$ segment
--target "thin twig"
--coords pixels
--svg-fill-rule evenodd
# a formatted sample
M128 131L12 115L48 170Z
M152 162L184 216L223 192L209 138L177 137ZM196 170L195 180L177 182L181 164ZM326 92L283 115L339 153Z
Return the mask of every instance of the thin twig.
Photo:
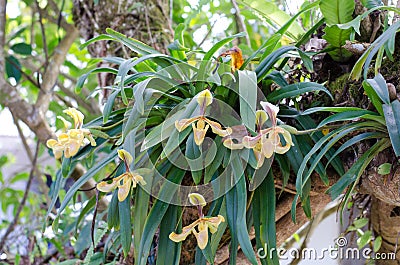
M244 22L242 16L241 18L240 10L237 4L236 0L231 0L232 5L235 10L235 18L239 33L240 32L245 32L245 37L247 46L250 47L251 45L251 44L247 30Z
M48 49L47 44L45 30L43 23L42 9L40 8L38 0L35 0L38 11L39 17L39 21L41 32L43 43L43 49L45 56L45 60L44 71L46 71L48 65L49 59Z
M8 227L3 237L0 242L0 250L2 250L7 240L7 238L14 229L18 221L20 213L25 205L32 182L34 175L35 170L39 151L40 142L38 140L36 147L35 154L32 163L32 167L30 171L29 177L22 200L20 203L13 220Z
M201 41L197 46L197 47L201 47L201 46L209 36L211 33L213 28L217 21L213 21L215 22L211 25L210 23L210 28L209 30Z
M12 113L11 114L13 119L19 135L26 152L29 159L32 164L34 158L26 139L25 135L23 133L21 126L19 125L19 121L17 117Z
M5 60L18 70L25 78L35 86L40 89L41 89L40 84L36 81L29 75L22 70L20 66L13 61L7 58Z

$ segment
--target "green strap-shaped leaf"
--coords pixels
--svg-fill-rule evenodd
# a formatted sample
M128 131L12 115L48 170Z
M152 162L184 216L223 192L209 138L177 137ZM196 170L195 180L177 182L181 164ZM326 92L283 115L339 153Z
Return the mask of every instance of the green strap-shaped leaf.
M363 172L373 158L380 152L386 148L390 146L390 142L386 139L383 139L376 143L359 158L357 160L347 172L328 190L329 193L333 199L337 198L350 184L354 182L356 183Z
M246 223L246 211L247 195L245 177L246 176L242 175L238 182L226 195L227 218L231 233L231 238L232 238L230 252L230 264L236 264L237 245L232 243L236 241L240 244L242 250L245 255L252 264L257 265L257 261L252 245L250 241ZM231 162L234 163L235 159Z
M134 206L133 217L134 222L133 223L134 243L135 260L136 258L137 260L139 255L138 251L140 247L140 242L143 235L143 230L145 223L148 211L148 207L150 199L150 195L141 187L137 186L136 190Z
M75 86L75 93L79 94L81 91L86 80L89 76L89 75L97 73L108 73L117 74L118 72L116 69L107 67L99 67L94 69L93 69L84 74L79 77Z
M271 256L271 249L276 248L276 237L275 214L275 188L273 175L271 169L267 176L260 186L255 190L252 203L253 207L253 216L256 239L258 254L266 258L260 258L262 264L279 264L278 256L276 251L273 251ZM264 251L260 251L261 248Z
M394 151L396 156L399 157L400 155L400 101L396 100L392 102L393 103L383 105L383 109L385 117L387 127L392 145Z
M182 243L176 243L169 239L169 234L174 231L178 227L178 223L181 215L180 215L178 210L178 206L174 205L170 205L160 224L159 240L157 247L158 251L157 252L157 258L156 265L179 265L181 249Z
M160 200L156 200L148 215L144 226L139 248L138 255L138 260L137 264L142 265L146 264L153 238L169 206L169 204ZM185 171L181 170L177 168L173 168L168 175L168 179L173 182L177 183L181 182L184 175L185 175ZM165 194L162 195L163 199L171 199L175 194L176 190L178 186L174 186L167 190L162 187L159 192Z
M203 60L206 61L210 60L218 50L226 44L230 42L234 39L236 38L243 37L246 35L245 32L241 32L225 38L218 42L204 55Z
M385 124L383 117L374 112L366 110L359 110L355 111L350 111L338 113L335 114L330 116L319 123L318 128L320 128L330 123L341 121L345 121L363 118L368 120L372 120L380 123L381 124Z
M114 190L112 196L110 203L108 206L107 219L108 228L111 230L113 228L115 228L115 230L119 230L120 226L119 215L118 196L118 190Z
M267 95L267 100L273 102L275 102L282 99L287 98L295 97L306 93L309 92L317 91L321 91L325 93L332 99L334 99L329 91L329 90L322 85L312 82L300 82L302 83L297 83L286 86L279 89L277 89L271 93Z
M119 212L120 226L120 239L123 250L125 257L127 256L130 250L132 238L132 230L131 213L130 196L130 192L128 196L124 201L118 203Z
M120 41L121 42L133 51L141 55L152 54L159 54L161 53L146 44L135 39L129 38L122 34L107 27L106 31L109 35L115 39Z
M117 151L113 150L109 155L97 164L96 165L92 167L73 184L66 194L63 201L62 202L58 211L57 216L59 216L68 204L69 202L80 187L90 179L98 172L109 163L113 161L115 159Z
M256 74L252 71L238 71L239 87L240 116L242 120L243 124L252 130L254 130L256 116L255 118L257 99L257 79Z
M298 48L294 46L284 46L276 50L269 55L262 61L261 61L259 65L256 69L255 71L257 76L257 80L259 81L263 79L269 72L272 68L276 61L280 59L282 56L287 55L288 52L293 50L297 50Z
M48 207L45 218L45 222L43 222L42 232L44 232L46 228L48 218L54 207L57 201L60 190L63 188L66 182L67 178L63 178L61 170L58 170L56 174L54 185L53 187L50 191L50 195L51 201Z

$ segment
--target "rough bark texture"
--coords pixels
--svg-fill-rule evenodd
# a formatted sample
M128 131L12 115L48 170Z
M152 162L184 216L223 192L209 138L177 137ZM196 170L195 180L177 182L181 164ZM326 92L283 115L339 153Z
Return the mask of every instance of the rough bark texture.
M376 261L376 265L396 265L400 264L400 248L399 250L398 245L400 226L400 207L388 204L380 200L373 197L372 199L371 220L375 233L382 236L382 246L378 253L382 253L382 258L389 253L396 253L396 259L381 259Z
M99 1L95 5L93 0L84 0L82 1L74 1L74 7L73 12L75 21L81 36L86 40L105 33L106 28L111 28L129 37L132 37L141 41L164 53L166 52L167 45L171 42L173 34L171 26L169 0L158 0L144 1L132 0L110 1ZM89 46L89 52L94 57L104 56L106 55L123 57L131 55L116 42L111 42L104 46L104 43L98 42Z
M74 0L73 17L82 38L88 40L99 35L106 33L106 29L110 28L125 35L139 40L151 46L155 49L163 53L167 53L167 47L171 42L173 38L173 31L171 25L169 0L159 0L143 1L137 0L103 1L99 1L96 5L93 0ZM92 57L97 58L110 56L126 58L133 57L135 54L120 43L113 41L99 41L89 45L88 50ZM99 87L103 88L113 83L114 76L106 73L98 74L98 79ZM106 62L101 62L98 66L105 67L113 66ZM108 90L103 90L103 102L108 96Z

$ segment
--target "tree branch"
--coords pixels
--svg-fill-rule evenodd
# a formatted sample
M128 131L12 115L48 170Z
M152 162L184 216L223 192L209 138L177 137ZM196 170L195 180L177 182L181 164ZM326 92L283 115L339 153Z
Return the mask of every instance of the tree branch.
M240 10L237 4L236 0L231 0L232 5L235 10L235 17L237 28L239 32L245 32L246 45L250 47L251 45L248 33L244 22L242 16L241 18Z
M64 62L69 49L73 43L79 35L78 30L74 27L70 27L67 31L65 36L55 49L54 53L47 67L43 77L43 81L41 87L42 88L39 93L38 98L35 104L35 109L38 111L38 115L44 117L45 113L48 109L48 107L52 97L52 90L58 80L58 76L60 72L60 67Z
M66 35L55 50L54 54L43 77L43 83L42 90L40 90L39 97L35 105L30 104L22 98L16 88L8 83L3 74L0 74L0 104L8 108L15 117L25 123L37 137L39 142L44 143L51 138L56 138L55 134L50 128L46 120L45 115L52 95L51 91L57 81L58 76L60 72L60 67L64 61L68 51L73 42L78 36L78 31L72 24L68 26L63 25L68 29ZM3 48L5 44L6 8L7 0L0 0L0 73L5 73L5 52ZM86 171L79 163L71 176L76 180L80 178ZM95 186L96 183L92 178L81 187L86 188ZM102 199L100 202L99 210L106 209L108 202ZM95 195L93 191L85 193L89 197ZM45 11L43 17L50 16Z

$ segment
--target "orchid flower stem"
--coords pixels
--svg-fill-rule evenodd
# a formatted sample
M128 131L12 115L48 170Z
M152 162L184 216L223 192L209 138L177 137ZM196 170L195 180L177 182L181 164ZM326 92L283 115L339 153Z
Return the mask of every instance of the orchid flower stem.
M204 216L204 214L202 210L203 207L201 205L197 205L199 218L203 218Z

